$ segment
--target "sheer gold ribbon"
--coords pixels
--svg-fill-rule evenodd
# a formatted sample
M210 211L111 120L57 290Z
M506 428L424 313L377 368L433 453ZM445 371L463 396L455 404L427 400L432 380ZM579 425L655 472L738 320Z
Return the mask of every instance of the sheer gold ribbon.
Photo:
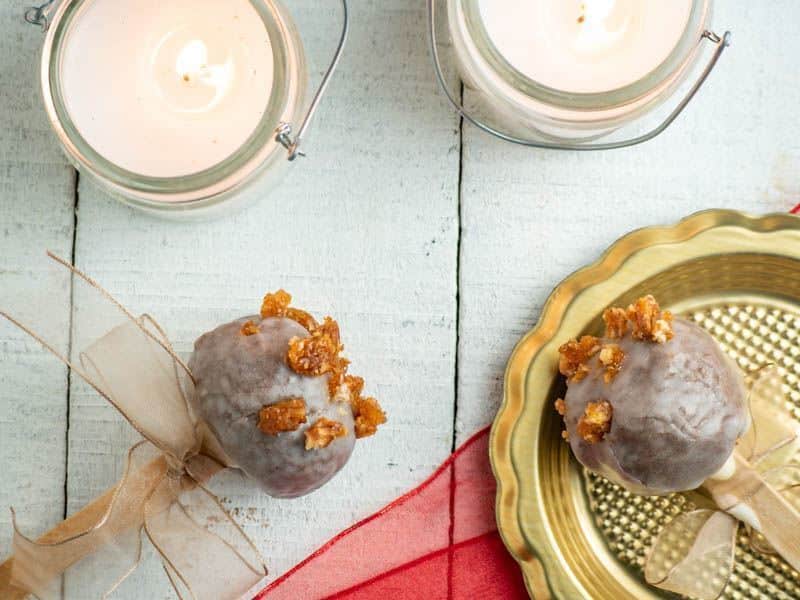
M721 595L733 572L737 533L742 522L749 534L751 547L760 552L780 554L793 568L800 570L800 478L800 425L789 412L783 390L783 381L778 368L770 366L757 373L749 394L751 426L739 443L729 463L719 474L705 482L704 487L720 510L702 509L679 515L667 524L657 537L645 561L645 577L648 583L662 589L704 600L714 600Z
M29 593L46 600L60 594L62 573L89 568L89 576L80 578L80 598L108 597L137 567L142 557L142 537L146 536L159 554L172 585L180 598L209 599L237 598L261 581L267 572L258 550L204 483L226 467L227 459L192 415L187 396L192 386L191 373L174 351L164 332L150 316L135 317L91 279L63 260L49 254L119 307L127 320L95 342L81 356L81 367L71 363L31 330L4 313L0 313L47 348L112 404L145 439L130 449L122 479L112 490L37 542L20 533L14 518L13 557L0 567L0 597L22 598Z

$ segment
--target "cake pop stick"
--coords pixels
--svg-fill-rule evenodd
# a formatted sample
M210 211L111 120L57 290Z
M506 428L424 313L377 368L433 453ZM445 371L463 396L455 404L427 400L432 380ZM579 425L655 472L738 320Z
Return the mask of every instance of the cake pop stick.
M776 552L782 557L795 569L800 571L800 514L775 487L768 483L756 469L738 452L734 451L732 457L733 471L721 473L705 481L703 487L708 490L719 508L747 524L763 535Z

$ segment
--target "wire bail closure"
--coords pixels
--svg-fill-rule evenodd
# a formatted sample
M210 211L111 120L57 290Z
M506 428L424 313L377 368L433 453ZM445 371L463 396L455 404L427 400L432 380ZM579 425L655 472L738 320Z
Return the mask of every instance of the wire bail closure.
M296 135L292 136L293 128L290 123L281 122L275 130L275 141L282 145L287 151L287 160L293 161L299 156L306 156L299 148L301 142L326 91L332 76L339 64L348 37L350 20L347 0L341 0L343 15L343 22L342 31L332 60L322 79ZM24 14L25 21L30 24L39 26L44 33L48 30L50 22L49 17L57 0L49 0L40 5L29 7Z
M483 131L502 140L519 145L543 149L560 150L591 151L620 149L640 144L653 139L665 131L677 118L696 95L714 69L723 52L730 44L731 32L727 31L721 36L709 30L705 30L698 41L707 40L713 43L715 47L707 65L700 74L697 80L677 106L657 127L646 133L636 137L613 142L587 144L566 142L562 143L549 142L520 138L495 128L479 118L470 114L449 88L444 76L436 39L435 0L427 0L429 29L429 44L438 83L450 103L460 116Z
M40 26L43 32L47 31L50 23L49 18L50 13L56 0L48 0L48 1L38 6L29 7L26 11L24 17L26 22L30 24Z
M292 138L292 125L285 122L280 123L276 130L275 140L283 146L288 151L287 160L294 161L298 156L302 157L307 155L299 149L302 139L308 128L328 87L330 80L340 61L349 33L349 14L347 0L341 0L343 15L343 23L341 35L333 58L321 81L305 116L295 136Z

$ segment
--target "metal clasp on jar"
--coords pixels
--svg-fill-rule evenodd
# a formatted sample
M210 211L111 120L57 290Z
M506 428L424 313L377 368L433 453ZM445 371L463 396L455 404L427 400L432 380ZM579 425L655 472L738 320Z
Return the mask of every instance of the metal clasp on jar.
M56 0L49 0L42 5L29 7L25 13L25 20L30 24L40 26L44 32L49 28L49 15L55 7Z
M292 125L288 123L280 123L276 130L276 141L288 150L287 160L293 161L299 156L306 156L303 152L298 149L323 96L326 91L332 76L338 65L345 46L349 31L349 16L347 0L341 0L343 12L343 26L339 41L333 58L321 81L307 112L295 136L292 138Z

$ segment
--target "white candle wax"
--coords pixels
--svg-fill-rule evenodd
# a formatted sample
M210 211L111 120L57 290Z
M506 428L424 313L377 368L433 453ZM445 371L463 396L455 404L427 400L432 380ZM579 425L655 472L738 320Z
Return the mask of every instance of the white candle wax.
M64 44L61 68L62 88L66 109L81 135L101 156L122 168L150 177L175 177L193 174L218 164L239 149L256 128L267 107L273 83L273 55L264 22L249 0L87 0L71 26Z
M599 93L618 89L642 79L666 59L684 34L692 10L692 0L479 0L480 13L490 40L509 64L529 78L544 86L570 93Z

